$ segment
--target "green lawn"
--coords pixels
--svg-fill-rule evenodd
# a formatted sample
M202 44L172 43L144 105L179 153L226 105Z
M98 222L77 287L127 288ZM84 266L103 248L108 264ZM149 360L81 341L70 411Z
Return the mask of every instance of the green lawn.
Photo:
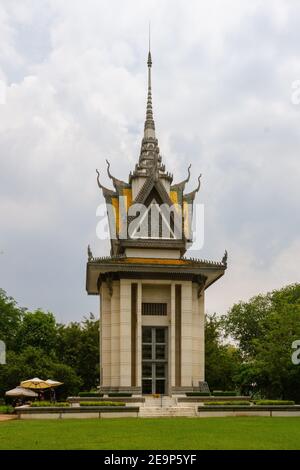
M189 418L131 419L122 418L118 419L60 420L16 420L4 422L0 422L0 449L106 449L110 450L133 449L221 449L300 449L300 418L239 417L241 418L201 418L197 419Z

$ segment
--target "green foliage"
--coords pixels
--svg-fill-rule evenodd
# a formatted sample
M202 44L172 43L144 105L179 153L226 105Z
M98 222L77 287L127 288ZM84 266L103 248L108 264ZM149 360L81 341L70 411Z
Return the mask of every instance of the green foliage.
M199 396L206 397L211 395L211 393L209 392L186 392L186 396L191 396L191 397L195 396Z
M57 330L55 318L52 313L46 313L40 310L38 310L32 313L28 312L23 316L23 320L20 325L16 335L16 342L14 350L21 353L23 349L31 346L42 350L47 354L51 354L54 349L55 349L57 341Z
M241 364L241 355L237 348L231 345L225 344L222 340L222 332L223 322L215 315L210 316L206 316L205 325L205 378L211 388L228 389L235 388L235 384L234 379L238 371Z
M16 343L16 335L20 326L25 309L18 308L16 301L12 298L7 296L4 290L0 289L0 340L4 341L8 350L13 347Z
M69 407L69 403L65 402L55 402L55 403L48 401L36 401L32 403L31 404L30 406L35 408L44 407Z
M251 402L249 401L213 401L209 402L205 402L204 405L207 406L246 406L250 406Z
M223 396L228 397L226 396L232 397L230 396L235 396L237 395L236 391L227 391L215 390L217 391L213 391L212 395L215 396Z
M99 397L103 397L103 393L93 392L88 392L82 391L84 392L79 392L78 395L80 397L92 397L90 398L95 397L93 398Z
M240 302L234 305L228 313L226 317L223 317L226 334L232 336L239 344L240 349L244 355L252 357L255 352L255 346L253 342L256 338L263 336L265 332L264 324L264 320L268 317L271 306L271 300L269 295L265 296L259 295L254 297L248 302Z
M289 406L291 405L295 405L295 402L290 400L256 400L254 401L255 405L273 406L277 405L281 405L285 406L285 405Z
M58 362L55 356L48 356L43 350L29 346L22 351L22 353L8 352L7 357L7 364L0 368L0 392L3 396L5 391L13 388L22 381L35 376L50 378L63 382L63 386L57 388L56 393L58 398L66 397L69 395L76 395L81 385L81 380L76 374L73 369L68 366ZM45 397L50 392L44 391Z
M82 323L77 323L73 322L68 325L59 325L58 330L57 348L56 353L64 364L66 364L73 368L82 381L84 388L89 390L99 384L99 321L96 321L91 314L88 320L86 317Z
M80 323L72 323L68 325L60 325L56 323L54 315L40 310L33 312L28 312L24 309L19 308L14 300L6 295L4 291L0 289L0 339L5 341L7 346L7 364L0 368L0 396L4 396L5 391L16 386L23 380L37 376L45 379L50 378L63 382L63 385L56 389L57 398L65 398L69 395L77 395L81 387L88 389L95 388L99 381L99 323L92 315ZM45 396L49 393L45 390Z
M99 407L108 406L125 406L125 404L124 402L120 402L102 401L94 402L90 401L92 402L80 402L80 406L88 406L92 407L95 406Z
M0 414L10 414L14 413L14 408L10 405L0 405Z
M300 402L300 367L293 364L291 360L292 350L291 346L293 341L300 339L300 284L294 284L273 292L255 297L248 302L235 305L230 311L227 317L223 319L226 331L239 343L241 351L244 357L244 363L234 378L242 389L248 388L251 382L256 384L255 389L260 391L261 395L273 399L289 399Z

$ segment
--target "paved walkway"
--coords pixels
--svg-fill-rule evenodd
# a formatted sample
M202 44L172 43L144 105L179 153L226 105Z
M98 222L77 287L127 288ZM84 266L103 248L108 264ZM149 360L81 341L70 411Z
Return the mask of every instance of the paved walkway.
M0 422L12 420L17 418L16 417L15 415L4 414L0 414Z

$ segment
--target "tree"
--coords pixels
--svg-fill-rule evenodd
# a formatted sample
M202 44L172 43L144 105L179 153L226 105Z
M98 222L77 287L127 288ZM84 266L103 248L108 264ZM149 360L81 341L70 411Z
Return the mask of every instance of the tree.
M57 339L57 327L54 315L51 313L46 313L40 310L38 310L32 313L28 312L23 316L23 320L20 325L17 332L15 350L20 351L28 346L32 346L40 349L49 354L55 350Z
M252 380L257 383L257 389L268 398L279 398L294 399L300 402L300 367L293 364L291 359L292 351L292 341L300 339L300 284L294 284L272 292L252 298L249 302L245 302L234 305L227 316L223 319L226 331L237 341L244 356L244 363L237 379L242 387L246 381Z
M271 300L269 295L259 295L254 297L248 302L239 302L232 307L226 316L223 316L223 324L226 336L231 336L236 341L237 341L244 357L250 358L256 353L254 340L265 335L263 320L269 315L271 306Z
M74 368L78 376L82 379L84 388L87 390L94 389L99 382L99 322L94 319L92 314L89 318L85 318L83 322L79 323L74 322L67 325L60 325L58 330L57 353L60 361Z
M228 390L235 389L236 385L234 380L241 363L241 357L237 348L231 345L222 343L222 321L215 315L210 316L206 316L205 327L205 377L211 389Z
M15 344L15 340L17 332L22 320L25 309L19 308L16 302L13 298L7 296L4 290L0 289L0 340L5 341L7 349L11 348Z
M0 395L3 396L6 391L18 385L22 381L35 376L53 379L63 382L63 386L59 387L57 391L59 398L65 398L69 395L77 394L82 384L81 380L72 368L66 365L59 363L55 358L48 355L41 349L30 346L20 353L10 351L7 355L7 364L0 368Z

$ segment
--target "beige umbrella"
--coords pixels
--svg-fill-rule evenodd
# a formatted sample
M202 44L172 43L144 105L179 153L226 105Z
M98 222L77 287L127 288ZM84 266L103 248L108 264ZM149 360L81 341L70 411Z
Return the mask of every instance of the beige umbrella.
M5 393L6 396L15 397L29 397L34 398L38 397L38 394L31 390L19 386L6 392Z
M45 382L50 385L51 388L56 387L62 385L63 385L63 383L58 381L50 380L52 379L47 379Z
M32 389L46 389L51 387L51 385L50 385L45 381L36 377L37 378L30 379L23 381L22 381L20 385L25 388Z

